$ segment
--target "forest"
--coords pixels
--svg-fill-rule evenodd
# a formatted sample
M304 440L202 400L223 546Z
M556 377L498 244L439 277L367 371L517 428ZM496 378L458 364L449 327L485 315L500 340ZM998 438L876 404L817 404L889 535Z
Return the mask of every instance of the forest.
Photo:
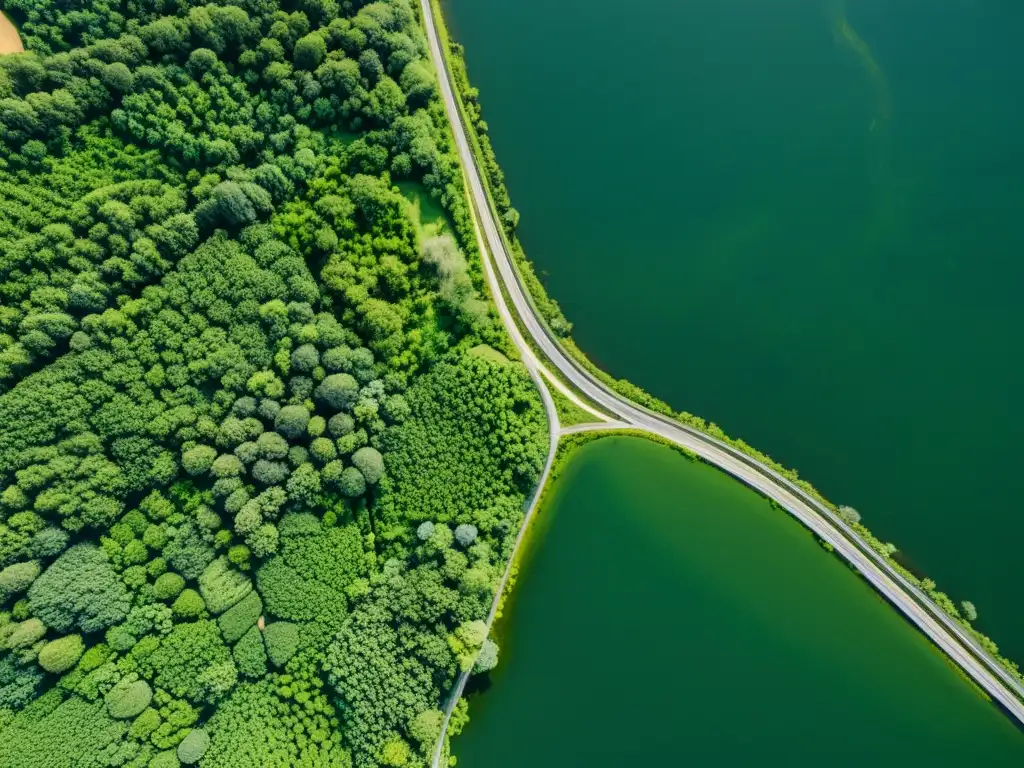
M414 5L408 0L159 0L67 2L0 0L0 7L18 26L27 52L0 56L0 740L0 767L426 766L439 736L446 697L461 670L489 671L499 658L483 622L547 452L545 411L485 295L463 184ZM466 720L460 703L452 732Z

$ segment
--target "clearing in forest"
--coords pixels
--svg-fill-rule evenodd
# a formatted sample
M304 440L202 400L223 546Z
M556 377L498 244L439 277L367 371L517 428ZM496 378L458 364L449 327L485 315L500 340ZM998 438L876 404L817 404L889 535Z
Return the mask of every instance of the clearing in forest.
M0 12L0 54L23 52L24 48L19 33L14 25L7 16Z
M421 237L426 238L432 237L446 231L452 231L452 226L442 206L436 202L422 185L416 182L403 181L396 184L402 195L410 203L410 215L417 226Z

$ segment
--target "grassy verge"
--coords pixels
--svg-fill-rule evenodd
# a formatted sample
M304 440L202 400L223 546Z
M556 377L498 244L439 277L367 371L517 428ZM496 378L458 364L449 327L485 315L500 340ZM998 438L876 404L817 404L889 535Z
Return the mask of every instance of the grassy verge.
M567 427L582 424L598 423L598 419L572 402L559 391L553 387L549 387L550 392L555 405L561 427Z
M455 88L457 105L478 165L482 170L485 191L502 227L501 235L530 302L567 355L597 379L623 397L727 444L775 471L822 504L838 514L842 511L795 471L780 464L742 440L730 437L717 425L685 411L678 411L631 382L613 377L592 363L570 337L571 327L555 301L548 296L515 234L519 217L512 205L488 135L488 127L482 116L478 90L470 84L461 46L452 40L447 30L439 0L430 0L442 46L442 51ZM911 572L895 558L897 547L879 539L861 522L847 522L864 543L878 554L898 573L929 596L939 608L960 625L997 661L1018 680L1024 681L1024 677L1014 662L1000 655L996 643L977 630L962 615L948 595L938 590L934 582ZM610 431L576 436L588 440L622 432ZM524 337L539 352L517 318ZM649 440L651 435L640 433Z

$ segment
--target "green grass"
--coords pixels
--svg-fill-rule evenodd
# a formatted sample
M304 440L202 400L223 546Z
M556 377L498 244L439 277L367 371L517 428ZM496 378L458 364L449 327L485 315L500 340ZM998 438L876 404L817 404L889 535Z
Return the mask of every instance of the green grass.
M361 138L365 135L361 132L356 132L340 129L335 129L328 132L329 137L341 142L342 144L346 146Z
M501 352L493 348L486 344L478 344L467 351L471 355L484 358L500 364L508 364L511 362L509 358Z
M581 408L575 404L559 391L553 387L548 387L555 405L561 426L566 427L581 424L594 423L598 423L599 419Z
M434 200L423 186L416 182L403 181L396 184L402 195L408 202L410 206L410 215L417 226L421 238L429 238L446 231L453 232L454 228L446 213L440 204Z

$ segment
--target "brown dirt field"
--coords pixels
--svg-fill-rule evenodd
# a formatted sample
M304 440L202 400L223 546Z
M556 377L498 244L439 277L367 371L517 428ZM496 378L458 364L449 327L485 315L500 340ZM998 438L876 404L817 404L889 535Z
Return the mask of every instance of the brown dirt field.
M0 11L0 54L5 54L25 51L18 32L9 19Z

